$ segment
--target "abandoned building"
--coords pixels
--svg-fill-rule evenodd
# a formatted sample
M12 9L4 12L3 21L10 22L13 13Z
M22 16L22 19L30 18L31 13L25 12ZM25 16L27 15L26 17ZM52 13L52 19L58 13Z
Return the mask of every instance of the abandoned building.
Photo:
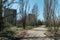
M5 19L4 17L4 22L7 22L11 24L16 25L16 13L17 13L15 9L13 9L5 8L4 11L4 15Z
M36 23L36 19L35 14L28 14L28 16L26 18L26 24L29 25L35 25Z

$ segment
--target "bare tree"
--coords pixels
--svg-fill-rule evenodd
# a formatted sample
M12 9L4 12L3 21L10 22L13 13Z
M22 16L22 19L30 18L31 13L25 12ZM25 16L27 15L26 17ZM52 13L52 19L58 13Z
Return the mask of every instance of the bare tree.
M44 16L46 23L47 26L50 27L51 32L52 30L52 26L54 26L54 30L56 34L56 29L55 31L56 27L55 22L56 18L55 20L56 17L55 12L57 0L44 0L44 5L45 3L44 8Z
M0 0L0 30L1 32L1 27L3 27L2 23L3 25L2 21L3 23L2 19L3 21L2 16L2 0Z
M51 6L49 0L44 0L44 5L45 3L44 8L44 16L46 23L47 27L50 23L49 22L50 18L49 15L50 17L49 13L50 15L50 10Z
M2 1L4 0L0 0L0 32L2 30L4 26L2 14L3 10L2 12L3 4L1 3L5 3L7 0Z
M35 14L36 22L35 20L37 26L37 19L39 15L38 12L39 12L38 5L35 3L33 6L32 10L32 14Z
M26 20L27 10L28 4L28 0L20 0L20 13L22 17L22 19L23 29L25 29L26 25Z

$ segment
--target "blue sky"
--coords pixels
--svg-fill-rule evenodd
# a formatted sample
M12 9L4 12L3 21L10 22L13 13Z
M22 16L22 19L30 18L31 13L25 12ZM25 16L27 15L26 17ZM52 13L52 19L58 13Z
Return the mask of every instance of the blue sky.
M36 3L37 3L39 10L39 14L38 19L43 20L43 9L44 5L43 0L30 0L30 2L29 2L32 10L33 5Z
M44 18L43 17L43 13L44 9L43 11L44 7L44 0L29 0L29 4L30 8L29 12L31 12L31 10L34 4L37 3L38 4L39 12L40 16L39 14L38 19L43 20ZM58 16L58 12L60 13L60 4L60 0L58 0L58 3L56 11L56 15ZM19 9L19 4L12 4L12 7L10 8L17 9L17 12L20 12L18 11ZM58 10L59 10L59 11L58 11Z

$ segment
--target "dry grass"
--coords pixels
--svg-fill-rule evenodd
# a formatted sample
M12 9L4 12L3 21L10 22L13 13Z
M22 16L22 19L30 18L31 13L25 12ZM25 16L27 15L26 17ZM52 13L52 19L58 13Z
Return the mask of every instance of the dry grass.
M46 31L48 32L44 33L46 36L50 37L54 36L54 34L50 32Z
M26 31L27 30L19 30L21 31L16 31L14 35L16 37L23 37L27 34Z

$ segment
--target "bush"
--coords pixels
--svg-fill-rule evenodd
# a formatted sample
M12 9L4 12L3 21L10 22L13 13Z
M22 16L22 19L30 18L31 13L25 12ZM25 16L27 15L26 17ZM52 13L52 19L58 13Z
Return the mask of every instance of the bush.
M3 32L11 31L14 32L16 31L16 26L14 26L11 24L7 22L5 22L3 30Z
M14 32L17 30L17 27L11 26L13 27L6 27L2 30L5 32L9 31Z

